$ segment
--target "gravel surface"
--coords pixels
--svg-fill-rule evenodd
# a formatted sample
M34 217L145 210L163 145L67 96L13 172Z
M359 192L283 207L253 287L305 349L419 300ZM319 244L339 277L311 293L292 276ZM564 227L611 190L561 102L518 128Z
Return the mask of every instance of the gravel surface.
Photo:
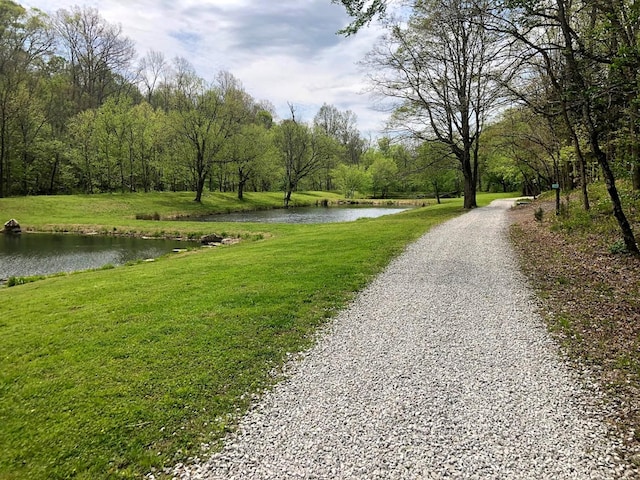
M291 374L261 399L243 419L237 433L229 437L223 450L202 463L176 466L172 474L178 479L438 479L442 478L495 479L611 479L625 475L615 452L616 444L599 420L595 386L588 388L562 360L535 310L535 304L506 238L508 201L498 201L439 226L413 244L343 311L320 337L317 345L291 366Z

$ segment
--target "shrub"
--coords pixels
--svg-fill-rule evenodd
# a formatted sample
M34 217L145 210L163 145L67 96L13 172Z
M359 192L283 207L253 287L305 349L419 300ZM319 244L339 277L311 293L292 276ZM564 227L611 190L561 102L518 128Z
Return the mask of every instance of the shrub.
M46 276L38 275L34 275L36 276L20 277L12 276L8 278L7 283L7 287L12 287L29 283L44 279Z
M620 254L624 254L628 253L628 251L625 243L623 239L618 239L617 241L612 244L609 248L609 252L614 255Z
M536 221L541 222L543 219L544 214L544 210L540 207L534 211L534 217Z
M159 221L161 218L159 213L157 212L152 213L154 214L137 213L134 217L138 220L152 220Z

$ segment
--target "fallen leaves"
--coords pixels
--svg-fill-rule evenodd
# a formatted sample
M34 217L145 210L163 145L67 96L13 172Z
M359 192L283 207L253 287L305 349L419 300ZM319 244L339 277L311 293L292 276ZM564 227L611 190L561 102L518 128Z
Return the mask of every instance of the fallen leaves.
M611 420L626 441L624 454L629 459L637 458L640 451L640 260L627 255L610 253L607 246L615 242L617 231L569 232L552 228L555 208L553 202L538 202L514 208L510 213L512 242L519 256L522 268L539 297L543 314L550 330L570 357L592 368L597 376L596 380L605 388L613 412ZM535 221L534 212L541 207L544 211L543 221Z

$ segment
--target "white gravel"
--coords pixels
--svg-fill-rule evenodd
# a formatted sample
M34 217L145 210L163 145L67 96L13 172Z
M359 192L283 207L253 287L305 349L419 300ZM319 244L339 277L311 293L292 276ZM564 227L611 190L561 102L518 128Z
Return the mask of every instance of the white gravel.
M487 479L610 479L622 476L613 441L598 418L597 403L561 358L535 310L532 294L518 268L506 235L506 214L511 201L498 201L439 226L413 244L343 311L320 338L318 344L293 365L291 375L264 396L242 421L237 433L229 437L223 450L202 463L177 466L172 473L178 479L436 479L444 478Z

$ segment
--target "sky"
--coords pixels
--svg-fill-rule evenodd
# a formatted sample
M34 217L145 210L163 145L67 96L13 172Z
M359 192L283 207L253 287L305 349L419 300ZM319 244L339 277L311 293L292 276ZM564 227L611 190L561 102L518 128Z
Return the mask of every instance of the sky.
M294 104L296 117L310 123L324 102L342 111L351 110L357 115L359 129L365 137L378 137L388 115L376 110L374 101L367 93L365 73L358 63L372 47L382 30L374 23L348 39L335 33L350 22L342 5L332 4L330 0L74 0L15 0L27 8L37 8L51 14L60 9L88 6L96 8L107 22L121 25L125 36L133 39L139 58L151 50L162 52L167 60L180 56L188 60L204 80L213 81L219 71L228 71L241 81L246 91L256 100L268 100L274 105L279 120L289 116L289 104Z

